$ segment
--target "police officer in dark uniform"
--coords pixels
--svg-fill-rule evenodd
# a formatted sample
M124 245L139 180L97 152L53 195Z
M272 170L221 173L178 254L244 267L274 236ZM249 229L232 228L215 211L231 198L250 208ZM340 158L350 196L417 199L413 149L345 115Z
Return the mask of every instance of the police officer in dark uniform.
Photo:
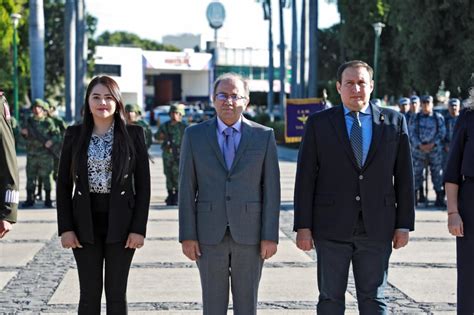
M0 238L1 238L12 229L12 224L16 222L17 216L17 211L19 199L19 177L16 157L15 144L11 122L12 117L11 116L9 106L4 96L2 91L0 91L0 139L1 143L0 148Z
M455 126L449 153L448 161L444 176L445 188L447 195L447 202L448 228L450 233L456 237L457 267L457 314L474 314L474 298L473 300L474 289L474 179L474 87L470 91L471 96L467 103L466 108L461 111Z

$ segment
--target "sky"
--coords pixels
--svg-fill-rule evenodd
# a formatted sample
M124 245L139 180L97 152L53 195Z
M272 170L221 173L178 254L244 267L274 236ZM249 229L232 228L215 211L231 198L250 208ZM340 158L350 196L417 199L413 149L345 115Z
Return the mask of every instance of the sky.
M166 35L175 35L184 33L201 34L204 40L214 40L214 30L210 28L206 16L206 9L211 0L86 0L86 10L98 19L96 37L105 31L125 31L134 33L143 38L162 42L162 37ZM226 16L223 27L218 30L218 41L224 41L232 47L243 47L266 48L268 41L268 21L264 21L262 5L253 0L219 0L225 6ZM335 4L329 4L324 0L319 0L319 28L326 28L339 22L340 18ZM273 20L273 33L275 45L279 40L278 0L272 0ZM291 9L285 9L284 17L285 23L285 40L288 46L291 39Z

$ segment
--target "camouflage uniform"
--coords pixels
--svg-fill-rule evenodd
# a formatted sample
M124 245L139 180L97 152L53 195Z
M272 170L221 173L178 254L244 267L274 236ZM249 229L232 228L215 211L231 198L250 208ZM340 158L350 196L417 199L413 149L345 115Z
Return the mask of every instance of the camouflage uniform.
M49 117L53 122L55 127L56 127L59 132L59 143L62 144L65 133L67 126L67 125L64 120L56 115L50 114ZM59 158L61 151L61 145L58 145L53 147L54 152L55 150L53 173L53 178L56 182L59 163Z
M452 140L453 133L455 124L456 124L458 116L454 117L448 114L445 118L446 134L444 141L444 146L449 148L450 144ZM445 150L444 149L443 160L443 167L445 167L446 166L449 153L449 151Z
M12 117L10 113L9 106L2 92L0 90L0 175L0 220L12 223L16 222L17 216L17 211L19 196L19 178L13 133L12 126Z
M52 207L50 196L52 185L52 175L54 167L54 147L60 145L60 133L51 119L46 116L40 118L33 115L27 118L23 128L27 128L28 132L26 139L27 163L26 167L27 181L27 201L21 205L28 208L34 204L34 195L37 179L40 178L43 184L46 193L45 198L45 207ZM48 108L47 103L35 101L35 106L41 106L46 112ZM54 143L50 150L46 148L45 144L49 139Z
M145 121L145 120L141 119L134 123L140 126L143 128L145 135L145 140L147 147L149 149L153 142L153 138L152 131L149 124Z
M165 137L161 146L162 150L162 154L164 173L166 177L166 185L168 192L167 204L177 204L178 183L179 169L179 153L183 135L186 125L180 121L172 125L172 121L167 121L165 124L161 124L155 136L158 140L160 138L160 134ZM175 110L172 105L171 111Z
M413 116L409 124L409 134L411 139L413 159L415 180L415 189L421 189L423 182L423 172L426 161L430 167L431 177L433 183L434 189L437 193L443 191L442 167L443 153L443 144L446 133L446 128L443 116L438 113L433 113L429 115L426 115L420 112ZM427 153L420 150L419 146L422 144L427 144L430 143L434 143L435 145L431 152Z

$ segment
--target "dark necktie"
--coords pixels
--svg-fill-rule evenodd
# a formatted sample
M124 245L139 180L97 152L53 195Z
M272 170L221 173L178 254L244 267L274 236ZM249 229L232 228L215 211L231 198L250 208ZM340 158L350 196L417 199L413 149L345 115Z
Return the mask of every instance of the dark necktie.
M224 158L228 169L230 170L231 167L235 156L235 147L234 138L233 134L234 130L232 127L227 127L229 128L224 129L223 133L225 137L224 142L223 148Z
M353 151L355 157L359 167L362 168L363 153L362 146L362 128L361 123L359 119L359 112L355 112L354 111L350 112L350 114L353 118L353 122L350 134L350 140Z

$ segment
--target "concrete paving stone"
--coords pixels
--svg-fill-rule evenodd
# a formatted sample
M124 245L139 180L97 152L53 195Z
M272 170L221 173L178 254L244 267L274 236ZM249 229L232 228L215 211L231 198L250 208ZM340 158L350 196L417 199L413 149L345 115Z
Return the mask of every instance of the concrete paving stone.
M410 237L436 238L444 238L449 239L454 241L455 239L448 231L447 226L447 222L443 221L429 222L425 222L416 222L415 231L410 233Z
M176 237L178 234L178 222L176 221L150 221L147 225L147 238L166 237Z
M162 220L178 220L178 210L177 212L174 208L173 210L150 210L149 213L149 219Z
M286 238L284 241L280 236L280 241L278 247L277 253L273 257L268 260L268 262L313 262L313 260L306 254L302 251L297 248L294 242Z
M421 241L411 242L405 247L397 250L393 250L391 257L390 262L403 263L422 263L427 264L431 263L454 264L456 258L455 247L456 247L454 238L452 242L426 241Z
M11 279L18 273L14 272L0 272L0 292L10 280Z
M433 269L425 268L415 268L407 267L393 268L393 267L389 269L388 281L418 303L456 303L456 268L441 268L434 271Z
M57 213L55 209L19 209L18 212L18 225L23 222L26 221L52 221L56 222L57 220Z
M25 266L38 252L45 244L39 243L33 243L29 244L25 243L4 243L0 242L0 255L1 267L16 267Z
M417 221L430 220L435 220L447 223L447 216L446 211L435 210L431 210L419 209L416 212L416 217L415 217ZM416 226L415 224L415 228L416 230Z
M264 268L259 290L259 301L263 302L268 301L316 301L319 294L316 276L317 275L316 268L290 268L287 267L283 268ZM348 293L346 293L346 302L353 302L356 300Z
M145 246L140 249L136 251L133 259L133 263L145 263L168 262L187 262L187 263L191 262L182 252L181 246L178 241L173 240L167 241L145 240Z
M258 309L257 312L258 315L314 315L316 310L276 310L278 309L266 310ZM129 315L149 315L153 314L162 315L201 315L202 311L197 311L135 311L129 311ZM345 314L348 315L359 314L356 312L350 312L346 311ZM234 314L232 310L227 311L227 315L232 315Z
M19 224L15 224L12 230L8 234L8 240L50 240L54 234L55 236L57 232L57 223L27 223Z
M150 302L201 302L201 288L198 270L194 268L179 269L161 268L134 269L132 268L129 275L127 295L127 300L129 303ZM63 280L50 300L48 304L77 304L79 299L79 284L76 270L71 269L66 274ZM105 295L103 292L102 303L105 303Z

